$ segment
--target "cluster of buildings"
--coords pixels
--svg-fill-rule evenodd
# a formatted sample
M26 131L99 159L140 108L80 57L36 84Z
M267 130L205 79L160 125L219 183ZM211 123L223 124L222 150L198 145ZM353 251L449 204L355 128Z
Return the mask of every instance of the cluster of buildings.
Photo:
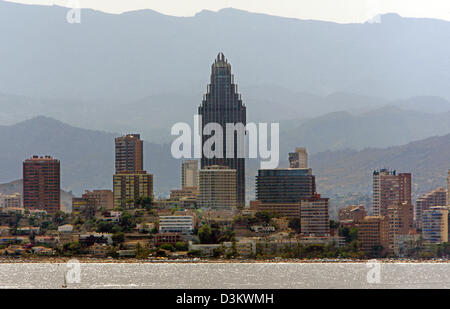
M128 211L137 216L137 209L152 209L155 213L143 217L143 221L136 225L136 231L126 236L129 246L151 238L147 235L152 232L152 242L156 245L182 242L189 243L189 249L210 252L219 248L231 248L245 255L256 254L256 248L264 248L263 252L276 252L281 248L312 244L343 244L344 239L335 228L330 228L329 199L320 195L316 188L316 178L308 164L308 154L306 148L298 148L288 155L289 168L259 169L255 180L256 199L250 202L250 207L245 207L245 159L238 156L241 140L224 130L223 145L216 146L220 154L212 157L203 153L200 160L184 160L181 166L181 188L172 190L168 199L154 199L154 175L144 170L143 157L143 142L138 134L129 134L115 138L115 170L112 189L88 190L80 197L72 198L72 215L88 217L107 222L120 222L122 212ZM438 244L448 241L450 231L448 227L450 174L447 180L447 189L438 188L419 198L414 207L411 194L411 174L382 169L373 172L373 202L370 216L363 205L351 206L339 210L339 223L341 227L357 228L358 240L361 250L367 253L377 251L387 254L399 254L420 239L424 244ZM52 215L61 210L60 179L60 161L49 156L34 156L23 162L23 199L20 194L0 195L0 209L25 209L31 213L42 212ZM202 118L201 129L210 123L218 123L224 128L228 123L246 125L246 111L227 60L221 52L212 64L210 82L198 111ZM73 226L63 225L58 228L57 243L62 245L76 241L92 242L94 255L103 254L112 241L111 235L74 232ZM237 242L224 242L220 244L199 244L194 232L203 224L213 224L221 229L235 230ZM255 223L234 219L238 217L255 217L257 213L272 215L270 223L259 221ZM234 145L233 156L226 154L230 139ZM210 135L201 134L202 152ZM294 238L290 226L299 226Z
M411 173L398 173L394 170L382 169L373 172L373 192L372 215L368 216L364 206L350 206L339 210L339 221L342 226L358 227L358 239L362 251L367 252L381 251L379 253L401 255L419 246L424 247L445 243L449 240L448 215L450 207L450 201L447 196L450 189L450 169L447 181L447 189L439 188L425 194L417 199L414 207L411 196Z

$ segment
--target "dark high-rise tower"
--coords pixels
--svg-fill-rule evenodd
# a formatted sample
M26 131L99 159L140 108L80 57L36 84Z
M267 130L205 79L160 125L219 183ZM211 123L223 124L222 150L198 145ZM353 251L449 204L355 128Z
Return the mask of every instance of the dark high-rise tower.
M231 72L231 66L228 62L223 53L219 53L215 61L212 65L211 79L201 105L198 111L202 118L202 133L204 127L209 123L217 123L221 125L223 130L223 154L222 158L215 157L211 158L207 158L203 152L203 146L205 142L210 136L201 134L202 142L202 151L201 168L208 166L215 165L227 166L232 169L236 169L237 185L237 202L238 206L245 206L245 158L238 158L238 139L236 131L233 136L227 136L226 131L226 124L230 123L234 124L241 123L246 126L246 108L242 103L241 97L234 82L234 77ZM226 158L226 140L234 138L234 158Z

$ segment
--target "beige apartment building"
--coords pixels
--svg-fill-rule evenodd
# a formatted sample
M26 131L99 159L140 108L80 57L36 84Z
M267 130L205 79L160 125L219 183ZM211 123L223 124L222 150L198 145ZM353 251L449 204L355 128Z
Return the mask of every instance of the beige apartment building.
M389 239L388 230L389 226L388 219L383 216L367 216L358 222L358 240L360 243L362 251L368 253L372 253L375 247L379 246L383 246L383 251L386 251L389 247Z
M22 208L22 197L20 193L16 193L12 194L0 194L0 208Z
M319 194L316 195L310 198L302 199L300 203L301 208L300 212L301 228L301 233L305 235L325 236L329 235L330 231L329 224L329 198L321 198Z
M389 228L388 232L389 236L389 252L395 252L395 242L398 235L407 235L413 231L413 222L410 217L412 206L411 204L398 202L388 207L388 214Z
M441 187L436 189L429 192L417 199L416 204L415 213L415 217L416 227L420 229L422 228L422 217L424 211L436 206L447 206L447 191Z
M182 163L182 174L181 172L182 177L181 181L182 185L182 189L187 188L185 187L192 188L198 188L199 182L199 176L198 161L196 160L187 160Z
M348 221L355 222L360 220L367 216L367 213L364 206L362 205L351 205L340 209L338 213L338 217L339 221Z
M115 174L113 177L113 188L114 204L114 208L122 207L125 208L134 208L136 199L141 197L148 197L153 198L153 175L148 173L144 171L133 173L127 173Z
M412 204L411 195L411 173L398 173L394 170L382 169L373 172L373 212L374 216L388 216L388 207L399 202L404 203ZM414 212L411 207L410 219L414 220Z
M253 200L255 201L250 201L250 209L256 212L266 211L271 213L275 213L282 217L286 217L291 219L295 218L299 219L300 215L301 207L300 202L294 203L264 203L258 200Z
M179 201L183 199L195 199L195 201L198 197L199 193L198 187L185 187L182 189L175 189L171 190L170 196L170 200L173 201Z
M447 205L450 206L450 169L448 170L447 185Z
M201 208L226 209L237 207L236 171L225 166L212 165L204 168L199 171L199 191L198 206Z
M92 191L86 190L84 194L82 196L83 199L87 200L89 204L94 205L95 209L99 209L112 210L114 206L114 196L112 191L110 190L94 190Z
M303 147L299 147L295 149L295 152L289 153L289 160L290 168L304 168L302 169L308 168L308 154L306 148Z

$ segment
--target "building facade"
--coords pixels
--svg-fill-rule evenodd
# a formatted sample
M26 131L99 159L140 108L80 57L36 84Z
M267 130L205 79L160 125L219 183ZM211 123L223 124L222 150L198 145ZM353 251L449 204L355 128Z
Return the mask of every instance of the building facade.
M188 235L192 234L194 227L194 220L193 216L178 216L172 215L174 216L159 216L159 233L179 233L184 235Z
M398 235L407 235L413 231L413 221L410 216L412 205L405 202L397 202L388 207L388 211L389 231L388 229L389 237L389 252L395 252L395 242Z
M448 208L444 207L431 207L430 209L423 211L422 226L422 237L424 244L440 244L448 241Z
M295 148L295 152L289 153L289 160L290 168L301 168L305 169L308 168L308 154L306 148L302 147Z
M130 134L115 138L115 166L116 174L127 172L133 173L138 172L143 170L143 142L140 138L140 134Z
M361 250L368 254L372 254L375 250L382 254L388 250L389 246L388 225L388 221L386 217L382 216L367 216L358 222L358 241L360 242Z
M302 199L300 204L301 206L300 216L301 226L301 233L305 235L326 236L330 234L329 213L329 198L321 198L318 194L310 198Z
M263 203L260 201L256 200L254 201L250 201L250 209L256 212L262 212L262 211L271 213L275 213L282 217L286 217L291 219L295 218L299 219L300 215L301 207L300 202L294 203Z
M434 190L427 193L416 200L415 217L416 227L421 230L422 226L422 217L424 211L436 206L447 206L447 196L446 198L447 193L444 188L438 188Z
M114 208L132 208L136 207L136 203L135 203L138 198L153 198L153 175L143 171L135 173L126 173L116 174L113 176Z
M231 66L222 53L219 53L211 68L211 72L210 83L207 87L207 92L204 96L202 103L197 112L202 118L201 130L202 149L201 168L203 169L208 166L216 165L227 166L228 168L236 170L236 182L237 202L239 206L245 206L245 156L239 156L239 150L245 150L245 136L239 135L233 130L234 134L227 134L226 124L241 125L246 126L246 108L242 102L241 96L238 92L237 86L234 82L234 77L231 71ZM216 156L209 153L205 153L204 146L208 139L215 134L203 134L206 126L212 123L218 124L222 127L223 135L223 141L220 146L215 145L215 147L223 146L215 151L221 152ZM227 145L233 145L233 149L229 150L234 156L227 156Z
M8 194L1 194L0 192L0 208L21 208L22 206L22 196L20 193Z
M182 163L182 189L187 188L198 188L199 176L198 161L196 160L187 160L183 162Z
M83 193L82 198L86 200L98 210L101 209L108 210L112 210L114 207L114 196L112 191L110 190L94 190L92 191L86 190L84 194Z
M283 169L260 169L256 178L256 199L264 203L298 203L303 199L313 197L316 191L315 177L312 173L312 169Z
M448 170L447 185L447 206L450 206L450 169Z
M23 207L29 209L39 209L47 211L47 213L55 213L60 210L61 199L60 196L60 161L48 156L43 157L33 156L32 158L28 159L23 162Z
M216 166L208 166L199 171L199 181L200 179L199 187L198 206L201 208L226 209L233 209L238 206L236 180L237 182L236 170L223 166Z
M344 208L341 208L338 213L338 217L339 221L347 221L356 222L362 219L366 216L367 216L367 213L364 206L362 205L352 205Z
M388 216L388 207L397 203L407 203L412 206L411 193L411 173L401 173L397 174L395 170L381 169L373 172L373 212L374 216ZM414 217L414 213L412 207L410 215L412 221Z

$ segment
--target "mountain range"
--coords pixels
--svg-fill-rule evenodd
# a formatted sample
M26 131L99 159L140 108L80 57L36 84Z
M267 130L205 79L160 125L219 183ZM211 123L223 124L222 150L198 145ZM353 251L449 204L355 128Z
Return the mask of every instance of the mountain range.
M88 9L82 9L82 20L80 24L70 24L66 22L67 7L28 5L0 1L0 35L7 39L0 50L0 124L11 125L39 115L45 115L78 127L114 132L139 131L147 141L168 144L170 128L177 121L190 121L200 103L210 77L210 66L219 51L223 51L231 63L251 121L279 121L297 127L303 122L335 112L347 112L354 116L389 105L417 112L442 113L450 111L450 91L448 85L450 66L448 59L450 52L450 22L432 19L406 18L393 14L381 15L381 23L343 24L278 17L232 9L224 9L217 12L203 11L192 17L174 17L147 10L116 14L109 14ZM374 146L385 147L426 137L426 134L411 134L413 136ZM443 133L432 128L433 134ZM369 146L362 144L353 149ZM328 150L319 147L317 151Z
M88 189L112 188L112 176L114 172L114 138L120 134L77 128L47 117L38 117L10 126L0 126L0 143L3 149L0 153L0 182L7 182L21 177L22 161L33 154L44 155L51 155L61 160L62 188L77 195ZM353 193L369 194L371 190L371 174L374 169L388 167L402 172L413 172L414 194L421 194L438 186L444 186L447 172L450 167L450 134L412 142L404 145L385 148L367 148L359 151L351 150L328 151L312 154L310 162L317 179L319 192L328 195L339 195ZM172 158L169 145L144 142L144 168L155 175L155 192L157 196L167 195L169 190L180 186L180 173L181 161ZM254 196L254 181L259 165L257 159L248 160L247 169L247 194L249 199ZM280 167L286 166L287 153L279 153L282 160Z

